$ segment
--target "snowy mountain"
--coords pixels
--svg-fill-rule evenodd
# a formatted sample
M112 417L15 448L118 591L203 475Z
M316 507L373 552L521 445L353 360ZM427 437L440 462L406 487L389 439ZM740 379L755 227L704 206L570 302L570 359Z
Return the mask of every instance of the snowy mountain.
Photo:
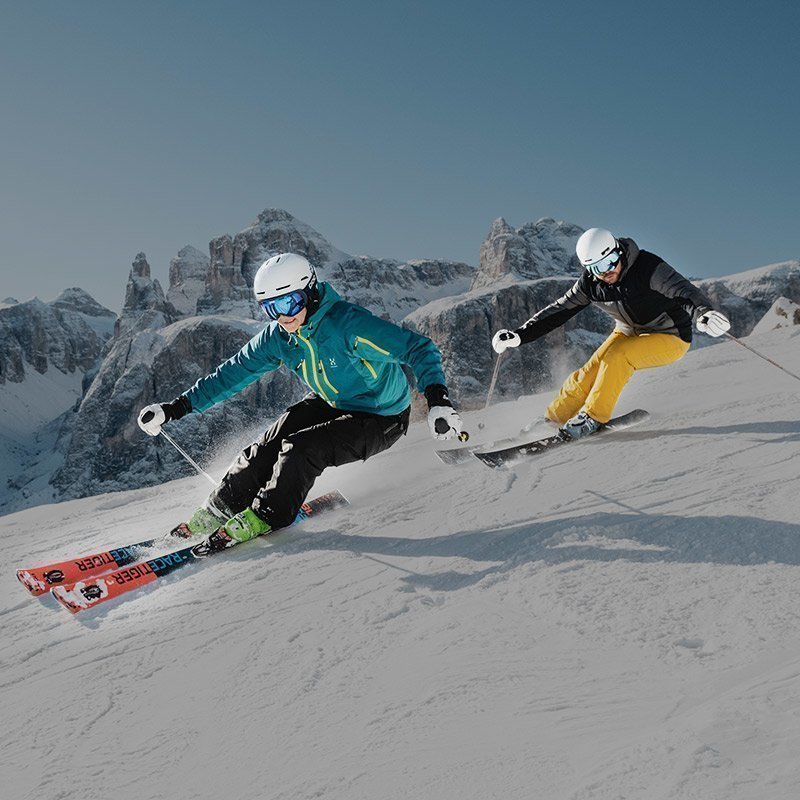
M46 303L36 298L23 303L7 302L0 309L0 488L0 497L16 497L21 503L34 496L47 500L54 495L48 481L61 457L68 426L69 411L79 400L105 344L112 335L116 315L100 305L84 291L74 288L65 291L54 301Z
M87 326L105 326L105 340L97 328L85 343L94 347L82 362L82 375L65 388L18 385L3 403L8 410L42 402L42 397L58 396L58 405L47 419L42 416L23 442L1 438L0 510L6 511L45 501L138 487L188 474L187 464L143 436L134 423L137 412L145 403L170 400L228 357L263 324L263 315L253 302L250 288L255 270L268 257L286 249L305 254L344 297L396 322L421 330L440 346L452 395L461 408L482 407L495 364L490 337L500 327L515 327L569 288L579 272L573 249L583 228L547 217L514 230L503 218L494 221L482 246L479 268L450 261L416 260L408 262L347 254L337 248L311 227L281 209L267 209L238 234L218 236L209 243L209 256L188 245L171 261L166 292L154 277L144 252L135 257L129 274L122 311L114 328L114 340L106 343L112 312L95 309L81 290L71 290L52 304L51 313L77 313ZM553 386L593 351L612 327L609 318L597 309L588 309L545 339L505 355L501 363L495 398L511 399ZM200 459L212 458L221 443L245 429L263 428L304 390L281 372L264 377L247 392L202 416L193 415L175 425L184 446ZM794 261L700 283L732 318L736 335L747 335L779 296L800 303L800 262ZM35 307L8 299L0 313L15 319L16 338L0 343L0 377L41 361L42 348L34 345L40 325ZM26 350L13 342L30 342Z
M195 509L209 487L199 478L32 509L0 518L0 540L7 578L0 587L2 625L0 775L8 797L74 800L110 790L118 800L193 798L370 800L494 798L729 800L794 800L800 790L798 570L800 566L800 436L796 381L730 341L691 352L675 366L639 373L623 393L620 410L648 407L652 418L641 427L580 443L501 473L476 464L447 469L435 458L425 424L414 424L407 439L369 462L326 471L314 490L342 489L352 506L176 573L155 586L72 618L49 599L32 600L10 576L10 568L120 544L165 530ZM550 394L540 394L464 415L474 440L510 435L543 411ZM750 345L800 373L800 328L792 326L749 337ZM218 477L246 438L239 438L204 466Z
M412 310L433 299L466 291L475 275L475 269L468 265L455 262L421 260L408 262L362 256L354 257L336 248L310 226L281 209L267 209L258 216L256 222L233 237L227 235L216 238L210 243L211 261L206 281L206 290L198 300L197 309L199 313L231 313L261 319L261 314L252 297L251 288L255 273L263 261L280 252L294 252L306 256L316 268L319 278L333 283L345 299L361 304L380 315L398 322Z
M783 297L779 297L755 327L752 332L753 335L764 333L777 328L788 327L800 325L800 304L793 302L787 298Z
M723 277L701 280L696 282L718 306L729 314L733 324L732 331L737 336L749 334L778 298L783 297L795 303L800 303L800 260L795 259Z
M191 316L196 314L198 302L205 292L207 278L211 261L208 256L192 246L188 245L179 251L178 255L170 261L169 276L169 288L166 299L179 314Z

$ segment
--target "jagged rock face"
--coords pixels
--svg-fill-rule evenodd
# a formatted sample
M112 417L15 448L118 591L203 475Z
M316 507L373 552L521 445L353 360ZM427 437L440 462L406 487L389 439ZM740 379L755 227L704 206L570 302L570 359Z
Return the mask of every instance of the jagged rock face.
M246 316L253 316L253 306L248 285L242 272L241 264L234 264L233 241L230 236L226 235L212 240L209 246L211 259L205 282L205 288L197 303L197 312L203 314L224 311Z
M206 289L198 304L199 313L211 313L222 310L257 317L257 309L250 291L256 271L265 260L281 252L293 252L305 256L315 267L323 279L328 266L350 257L346 254L337 250L316 231L287 212L275 209L267 209L261 213L253 224L233 237L226 235L214 239L210 244L211 263L206 282Z
M209 257L197 249L191 246L186 246L180 250L177 256L170 261L169 276L169 288L166 299L180 315L193 316L197 311L198 301L205 291L206 281L211 263Z
M578 226L545 218L516 230L509 225L502 217L494 222L480 250L480 267L471 288L480 289L498 285L500 281L543 278L557 275L580 274L580 265L575 254L575 245L583 230Z
M116 316L113 312L99 304L94 298L82 289L74 287L63 291L56 300L49 304L55 309L67 311L74 311L89 317L108 318L115 318Z
M432 303L407 316L406 323L434 340L442 351L446 376L453 395L463 407L475 407L484 404L497 356L491 347L491 337L499 329L517 327L539 310L563 294L574 282L574 278L562 277L506 285L495 291L471 292L465 297ZM546 338L507 352L503 357L493 400L537 392L555 385L587 358L613 328L610 318L597 308L590 307L563 327L552 332Z
M800 259L786 262L725 277L696 281L697 285L705 292L714 305L728 315L732 324L731 332L737 336L744 336L749 334L767 313L778 298L784 297L795 303L800 303Z
M414 261L407 263L363 257L347 259L328 272L328 279L345 299L368 308L378 315L397 322L422 304L443 296L453 296L467 291L475 273L474 267L461 263L431 260Z
M306 257L318 270L323 271L327 265L347 259L349 255L337 250L320 234L310 226L298 220L286 211L278 209L267 209L258 215L256 222L235 236L233 242L233 263L239 266L248 286L252 286L255 273L263 261L278 253L285 252L297 253Z
M445 371L453 394L464 407L473 407L484 403L497 357L491 347L491 338L499 328L515 328L569 289L580 274L581 267L575 255L575 243L584 230L578 226L545 218L515 230L503 219L496 220L481 247L481 261L469 294L432 303L408 315L406 322L434 340L443 352ZM536 392L557 384L598 346L613 326L609 318L596 308L590 308L562 328L551 333L546 339L507 353L502 359L494 399Z
M99 305L85 293L65 295L49 305L37 299L0 309L0 385L7 381L22 382L27 368L43 374L51 367L68 374L79 370L85 372L93 366L110 334L110 325L115 317L112 312ZM87 316L105 320L106 335L102 326L92 326L87 320Z
M121 315L115 329L115 337L117 338L134 329L139 330L161 327L172 322L177 315L175 309L168 303L158 280L152 280L150 266L144 253L138 253L134 260L126 288L126 294Z
M283 210L268 209L260 214L255 223L232 238L227 235L216 238L210 244L211 263L206 278L205 291L197 303L198 313L221 313L249 316L259 320L264 318L253 299L251 288L256 271L265 260L280 252L294 252L305 256L314 266L320 280L328 280L344 298L362 305L383 317L398 321L413 309L430 300L449 294L457 294L467 290L475 272L471 266L454 262L423 260L406 263L393 260L351 256L335 248L316 231Z
M150 403L171 400L236 352L259 328L248 321L193 317L158 330L129 332L115 341L82 401L64 463L54 478L54 485L67 496L84 496L99 492L150 484L191 473L191 469L161 437L149 438L139 429L136 419L140 409ZM235 397L203 414L193 414L171 425L170 432L192 456L204 463L213 456L220 443L228 443L239 430L275 416L303 393L299 383L292 377L280 372L267 376Z

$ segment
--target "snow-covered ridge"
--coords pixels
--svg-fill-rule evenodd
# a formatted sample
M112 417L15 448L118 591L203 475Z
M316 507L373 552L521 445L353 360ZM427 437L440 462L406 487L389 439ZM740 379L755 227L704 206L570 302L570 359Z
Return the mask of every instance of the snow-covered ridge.
M756 325L751 334L756 335L770 331L779 328L800 326L800 304L793 302L787 298L783 297L779 297L757 325Z

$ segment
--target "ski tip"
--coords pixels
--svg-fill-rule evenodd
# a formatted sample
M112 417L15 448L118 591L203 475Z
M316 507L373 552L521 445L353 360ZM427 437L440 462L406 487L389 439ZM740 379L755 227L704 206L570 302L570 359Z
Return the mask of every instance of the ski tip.
M76 613L86 606L78 604L73 597L73 593L65 589L65 587L55 587L50 590L50 593L60 605L72 614Z
M339 490L334 490L330 493L335 496L341 505L349 505L350 503L349 499Z
M16 572L16 577L27 591L34 596L39 596L45 594L49 588L46 583L38 578L30 571L26 569L18 569Z
M435 454L442 463L449 466L466 464L470 463L473 453L471 449L461 447L444 450L434 450Z

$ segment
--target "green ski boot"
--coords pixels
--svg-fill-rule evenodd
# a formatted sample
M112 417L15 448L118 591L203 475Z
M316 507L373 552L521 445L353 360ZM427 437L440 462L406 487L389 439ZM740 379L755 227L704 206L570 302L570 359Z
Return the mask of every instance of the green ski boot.
M189 538L196 535L208 535L218 529L225 521L225 517L218 516L205 506L202 506L195 511L187 522L183 522L172 529L171 535L183 538Z
M250 507L229 519L225 524L209 536L207 542L212 551L221 550L252 539L271 531L271 526L257 515Z

